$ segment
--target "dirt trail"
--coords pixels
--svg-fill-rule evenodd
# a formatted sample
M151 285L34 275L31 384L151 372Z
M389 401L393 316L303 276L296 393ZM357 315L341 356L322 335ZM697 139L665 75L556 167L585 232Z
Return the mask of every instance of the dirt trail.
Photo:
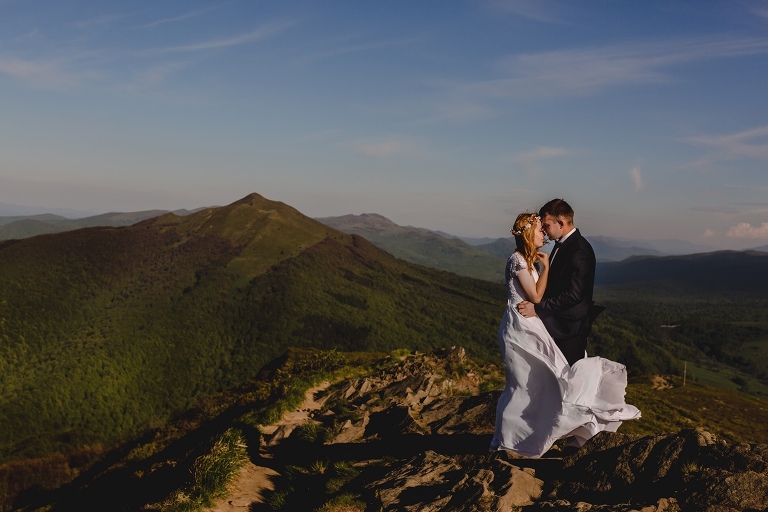
M230 486L227 495L216 501L206 512L217 512L248 511L253 503L263 503L264 494L274 490L273 480L279 475L276 471L269 467L248 462L240 471ZM310 389L306 392L304 401L298 410L286 413L281 420L273 425L262 427L262 433L267 436L272 436L279 430L287 434L296 427L302 424L309 418L312 411L319 410L322 406L322 401L316 401L315 396L329 387L331 383L326 381ZM269 459L270 455L263 443L260 449L262 460Z

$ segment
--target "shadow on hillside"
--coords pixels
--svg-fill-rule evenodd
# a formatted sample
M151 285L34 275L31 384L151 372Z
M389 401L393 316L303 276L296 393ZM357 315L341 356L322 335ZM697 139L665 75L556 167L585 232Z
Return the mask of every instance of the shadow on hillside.
M229 428L239 429L244 435L248 448L249 458L255 462L259 457L258 449L261 437L260 432L252 426L237 420L253 408L251 404L246 406L235 406L213 419L207 421L148 458L137 457L137 461L130 461L130 455L132 451L153 443L155 432L149 432L137 440L119 447L75 478L72 482L53 491L36 488L30 489L21 494L13 504L18 510L33 510L43 508L51 512L76 510L85 511L99 511L110 510L119 511L152 510L144 507L148 503L158 503L168 497L169 490L186 488L190 480L192 465L196 458L210 451L211 441Z

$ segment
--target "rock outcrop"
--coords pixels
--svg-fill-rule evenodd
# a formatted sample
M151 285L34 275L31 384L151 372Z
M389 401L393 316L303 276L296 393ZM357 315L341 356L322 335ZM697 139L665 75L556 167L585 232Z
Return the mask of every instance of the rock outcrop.
M571 501L600 502L617 504L636 500L641 497L646 502L657 502L664 498L673 498L686 510L712 511L761 510L768 508L768 445L728 444L702 429L686 429L678 433L637 438L616 433L603 433L596 436L577 452L563 460L562 480L555 493L559 497L566 497Z
M332 478L334 492L357 497L359 506L342 510L425 511L548 511L699 512L768 511L768 445L730 444L699 428L660 435L643 436L602 432L573 453L559 443L540 459L530 459L507 452L488 452L499 391L480 392L481 384L493 370L468 362L460 348L435 353L412 355L374 375L337 383L317 398L322 407L310 416L312 426L323 433L315 443L299 440L294 432L280 440L267 437L264 442L273 451L273 460L284 463L281 474L296 474L295 466L309 467L314 461L351 465L346 478ZM301 486L312 490L311 475L304 474ZM297 488L296 482L284 488Z

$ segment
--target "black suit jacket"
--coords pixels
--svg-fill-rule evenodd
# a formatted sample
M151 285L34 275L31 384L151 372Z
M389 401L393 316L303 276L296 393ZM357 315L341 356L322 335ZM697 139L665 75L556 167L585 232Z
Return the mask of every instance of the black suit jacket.
M569 361L576 357L582 358L586 347L586 339L589 334L591 325L590 308L593 304L593 295L596 261L594 252L590 244L577 229L561 245L550 267L547 285L543 298L535 307L536 312L553 338L561 348ZM577 345L571 349L565 349L564 345L573 342Z

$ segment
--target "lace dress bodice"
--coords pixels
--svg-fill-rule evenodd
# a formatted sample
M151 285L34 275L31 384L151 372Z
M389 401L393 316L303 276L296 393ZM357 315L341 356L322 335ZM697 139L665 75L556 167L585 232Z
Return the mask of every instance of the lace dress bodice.
M508 258L505 270L505 279L507 284L508 300L512 305L528 299L526 294L522 287L517 275L520 270L528 272L528 266L522 254L516 251ZM539 274L534 266L532 273L534 280L538 282Z

